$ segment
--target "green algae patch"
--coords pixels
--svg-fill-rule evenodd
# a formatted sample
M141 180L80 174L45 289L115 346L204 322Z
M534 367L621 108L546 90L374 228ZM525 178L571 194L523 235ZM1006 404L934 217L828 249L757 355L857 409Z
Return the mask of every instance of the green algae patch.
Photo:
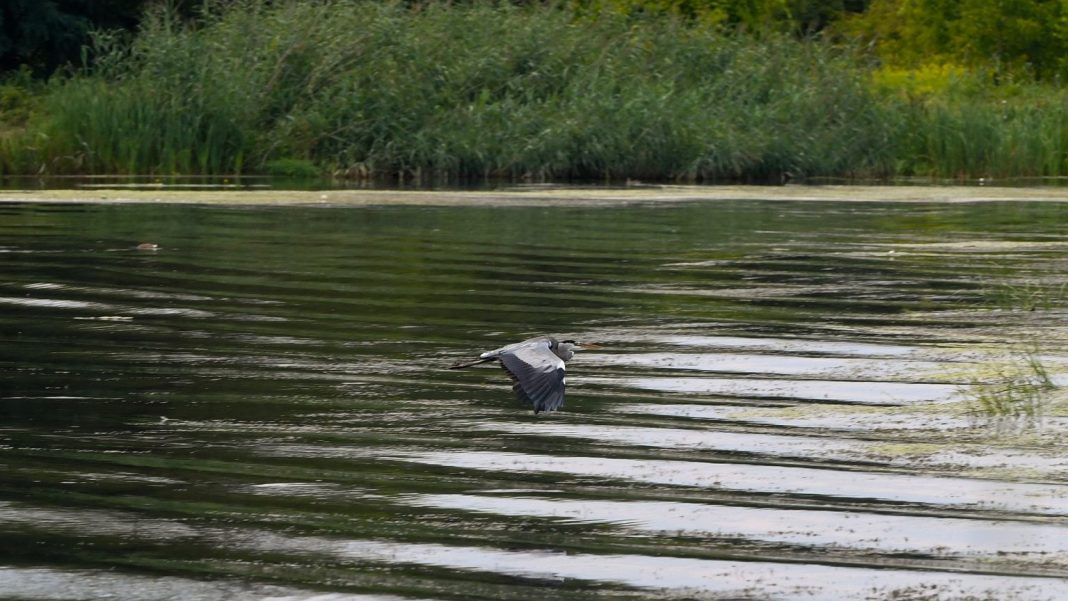
M946 186L654 186L607 188L568 186L519 186L493 190L332 190L306 191L256 190L189 190L157 186L146 189L117 187L105 189L37 190L0 191L0 202L137 203L240 205L432 205L455 206L607 205L618 206L632 203L663 202L673 203L737 200L859 202L932 202L936 203L1022 201L1068 202L1068 190L1057 188L1009 188Z

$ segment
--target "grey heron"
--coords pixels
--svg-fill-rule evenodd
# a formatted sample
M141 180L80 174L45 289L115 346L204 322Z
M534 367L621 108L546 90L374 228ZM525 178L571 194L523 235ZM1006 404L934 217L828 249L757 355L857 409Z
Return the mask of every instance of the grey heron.
M565 376L565 362L574 357L574 350L582 348L574 339L560 341L550 336L540 336L482 353L477 360L460 362L453 365L449 369L460 369L497 360L513 379L513 389L520 401L530 403L535 414L545 411L555 411L563 405L566 381Z

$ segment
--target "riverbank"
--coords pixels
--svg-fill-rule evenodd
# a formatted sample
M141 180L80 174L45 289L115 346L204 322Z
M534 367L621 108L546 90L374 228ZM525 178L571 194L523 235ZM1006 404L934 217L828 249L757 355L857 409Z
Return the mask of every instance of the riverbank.
M554 186L521 186L496 190L336 190L314 191L250 190L93 189L0 191L0 203L139 203L245 205L347 205L358 206L381 205L469 206L476 205L499 206L570 205L625 205L635 203L678 203L735 200L866 202L921 202L968 203L1010 201L1068 202L1068 188L1057 187L921 186L650 186L619 188L601 188Z
M875 180L905 177L956 179L1068 176L1068 98L1058 82L938 63L926 69L885 69L858 40L724 29L668 16L642 18L608 11L594 15L547 7L433 4L414 10L402 3L334 1L319 3L241 3L213 12L190 26L159 13L147 18L129 44L103 35L92 49L93 67L59 76L20 99L14 117L0 113L0 175L126 174L231 176L249 174L443 186L494 181L530 182L635 180L680 183L770 183L819 177Z

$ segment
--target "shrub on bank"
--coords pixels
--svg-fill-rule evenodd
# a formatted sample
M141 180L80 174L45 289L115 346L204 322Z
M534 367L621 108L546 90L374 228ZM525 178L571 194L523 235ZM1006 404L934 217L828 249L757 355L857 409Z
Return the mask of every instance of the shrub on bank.
M1047 88L1027 93L1044 99L1041 109L1021 97L1010 101L947 88L909 96L885 89L862 54L827 43L771 33L751 37L674 18L605 13L590 16L542 6L426 5L416 8L388 2L272 2L248 0L224 5L193 27L161 11L148 18L131 46L100 34L93 69L53 83L22 137L5 139L3 169L8 172L161 174L166 173L230 174L278 170L278 165L300 165L356 177L402 177L434 182L497 178L544 180L620 178L691 181L779 181L784 175L877 177L901 174L948 176L1064 173L1064 102Z
M402 175L445 180L499 177L545 179L623 177L694 180L778 178L781 173L872 173L885 171L888 159L879 152L890 135L860 71L849 56L826 45L779 36L729 36L667 18L643 21L615 15L583 20L559 9L431 5L414 11L397 4L334 2L314 3L244 2L221 11L195 29L160 14L150 18L130 49L103 44L97 69L57 83L46 97L45 118L35 125L28 168L59 172L156 173L236 173L258 169L277 159L309 160L327 170L359 168L373 175Z

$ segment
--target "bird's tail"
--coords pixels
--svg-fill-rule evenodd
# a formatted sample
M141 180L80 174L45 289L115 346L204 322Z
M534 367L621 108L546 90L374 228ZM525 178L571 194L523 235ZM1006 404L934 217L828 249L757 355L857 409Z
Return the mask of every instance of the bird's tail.
M491 358L481 358L476 360L470 361L462 361L455 363L448 368L450 369L458 369L465 368L480 364L494 361L498 358L493 357Z

